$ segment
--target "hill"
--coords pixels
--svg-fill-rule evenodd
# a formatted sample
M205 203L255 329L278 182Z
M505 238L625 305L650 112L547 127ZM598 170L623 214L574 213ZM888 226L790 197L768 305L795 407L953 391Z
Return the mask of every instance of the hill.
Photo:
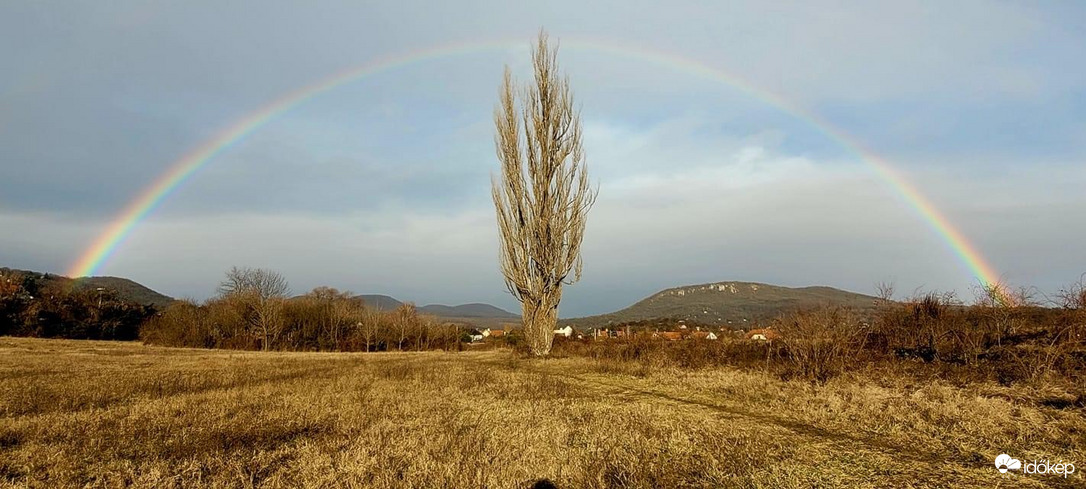
M875 297L823 286L794 288L747 282L717 282L705 284L681 286L660 291L624 309L608 314L560 320L560 324L581 328L588 328L617 323L663 318L671 318L736 328L745 328L756 323L767 321L785 312L824 305L839 305L864 310L873 309Z
M427 305L418 309L421 312L441 317L480 318L519 319L520 316L492 305L480 303L471 303L455 306L449 306L437 304L433 305Z
M33 277L42 286L70 286L75 290L82 290L102 288L113 291L122 299L145 305L152 305L159 309L163 308L175 300L174 299L151 289L130 279L106 276L96 277L83 277L75 279L53 274L6 268L0 268L0 274L7 274L14 273Z
M375 308L381 310L392 310L402 305L402 302L390 296L377 294L362 294L355 297L362 299L367 307Z
M77 290L94 289L100 287L115 291L121 298L142 304L154 306L161 309L173 302L173 298L160 293L132 280L116 277L102 276L104 277L85 277L72 280Z
M425 305L418 307L418 312L431 315L455 322L470 323L481 327L497 326L503 323L519 321L520 316L492 305L483 303L471 303L453 306L438 304ZM390 310L399 307L404 302L387 295L375 294L364 294L355 297L363 299L367 306L383 310Z

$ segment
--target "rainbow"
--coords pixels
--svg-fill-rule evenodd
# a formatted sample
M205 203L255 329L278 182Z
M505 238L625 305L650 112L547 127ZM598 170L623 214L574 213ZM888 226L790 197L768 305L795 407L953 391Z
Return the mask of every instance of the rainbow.
M177 160L158 178L127 205L70 268L67 274L73 277L93 275L110 259L133 230L193 175L215 157L277 116L321 94L340 86L375 74L418 62L442 57L460 55L491 49L507 49L524 44L509 42L481 42L439 47L377 59L363 66L345 71L289 93L238 121ZM730 86L758 99L810 125L870 166L881 179L889 185L906 205L914 210L947 245L983 286L999 284L999 276L973 244L925 196L888 162L827 121L774 93L756 87L740 78L692 59L639 47L634 48L593 40L567 40L560 42L563 48L583 49L652 62Z

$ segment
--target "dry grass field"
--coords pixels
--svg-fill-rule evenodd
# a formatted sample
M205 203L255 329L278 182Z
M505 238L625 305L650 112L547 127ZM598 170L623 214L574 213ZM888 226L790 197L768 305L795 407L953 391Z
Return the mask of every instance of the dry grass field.
M1058 409L1023 401L1024 391L986 383L960 389L935 380L920 382L869 372L850 372L821 385L783 380L765 373L721 368L682 370L573 358L530 361L504 350L457 353L269 353L160 348L133 343L0 338L0 483L13 486L410 487L528 487L543 477L562 487L1021 487L1082 485L1082 476L998 474L992 460L1004 451L1020 459L1045 458L1086 463L1086 422L1082 408Z

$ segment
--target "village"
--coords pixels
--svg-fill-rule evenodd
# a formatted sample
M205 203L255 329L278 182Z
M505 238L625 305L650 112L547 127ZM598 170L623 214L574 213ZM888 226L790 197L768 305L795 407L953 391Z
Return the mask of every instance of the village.
M662 327L650 328L641 324L633 325L626 324L597 328L576 329L569 325L553 330L555 339L576 340L595 340L599 341L612 340L648 339L663 341L698 340L717 340L727 336L736 339L741 338L755 342L772 342L780 338L779 333L772 328L732 329L702 325L688 326L683 319ZM470 344L505 341L513 338L520 334L519 325L505 323L494 327L476 328L469 330L467 334L470 338Z

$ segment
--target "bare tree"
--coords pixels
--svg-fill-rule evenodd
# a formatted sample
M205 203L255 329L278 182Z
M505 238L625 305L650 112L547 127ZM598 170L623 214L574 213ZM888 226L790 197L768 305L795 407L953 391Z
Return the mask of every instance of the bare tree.
M362 317L358 324L361 329L361 332L365 346L365 351L370 351L377 348L378 332L380 331L381 319L381 314L377 309L366 307L362 309Z
M430 330L431 322L429 317L420 315L417 319L417 323L415 339L415 351L424 351L424 344L426 349L429 349L430 337Z
M974 290L975 304L990 317L992 330L995 334L995 344L1001 344L1002 337L1016 332L1022 319L1014 317L1013 310L1020 307L1030 305L1034 300L1034 294L1030 289L1023 287L1014 290L1006 283L1002 281L979 284ZM976 354L972 358L976 360Z
M342 292L334 288L322 286L314 289L306 296L317 304L320 310L320 328L322 336L330 339L332 348L337 351L341 349L341 340L344 332L359 322L359 312L363 306L361 299L354 298L350 292Z
M394 322L398 335L397 350L403 350L403 345L408 335L408 331L417 324L417 313L416 306L410 302L406 302L397 307L394 314Z
M228 296L237 293L255 293L265 299L276 297L285 297L290 294L290 287L286 280L280 273L268 269L241 267L233 267L226 274L226 278L219 286L219 293L223 296Z
M250 328L262 337L261 348L268 351L284 327L283 304L290 291L289 285L284 277L277 272L265 269L258 269L233 267L226 273L226 279L220 284L219 291L223 298L241 305L244 310L244 316Z
M560 76L557 64L557 48L549 49L547 35L541 31L532 53L534 83L523 87L519 112L510 69L506 67L498 105L494 115L496 130L495 143L501 170L500 178L492 178L492 196L495 204L499 229L500 265L508 289L521 303L527 341L533 354L543 356L550 352L563 284L571 284L580 279L582 264L580 249L588 213L596 196L589 183L585 165L579 112L575 110L568 78Z
M882 305L886 305L892 303L895 292L895 284L892 282L887 282L883 281L876 284L876 296L879 300L875 304Z
M249 318L249 323L252 328L260 333L262 337L261 348L266 351L270 349L272 344L276 343L285 325L283 313L285 297L271 297L266 299L255 296L255 300L249 302L252 312Z
M1058 305L1066 309L1079 310L1086 309L1086 274L1082 274L1078 281L1060 290L1057 294Z
M1015 308L1013 307L1028 305L1034 301L1036 297L1035 291L1025 287L1021 287L1014 289L1007 283L1001 280L988 283L984 282L975 285L973 291L975 304L981 306L1000 309Z

